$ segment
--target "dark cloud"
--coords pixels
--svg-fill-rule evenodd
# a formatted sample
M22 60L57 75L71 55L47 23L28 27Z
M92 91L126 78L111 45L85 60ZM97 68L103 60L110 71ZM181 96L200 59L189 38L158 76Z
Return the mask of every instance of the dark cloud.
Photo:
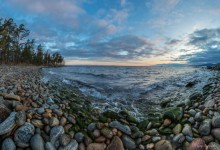
M131 60L135 59L135 60L152 57L160 53L160 50L156 49L154 44L148 41L146 38L138 36L131 35L128 35L119 37L103 42L89 43L84 43L73 46L65 47L65 51L64 49L63 54L65 56L79 58L103 60Z
M189 35L189 42L186 44L189 46L194 46L196 50L190 50L194 53L191 54L183 55L174 60L178 61L181 60L186 60L189 64L193 64L198 65L196 64L215 63L219 63L220 61L220 28L216 28L214 29L206 29L198 30Z

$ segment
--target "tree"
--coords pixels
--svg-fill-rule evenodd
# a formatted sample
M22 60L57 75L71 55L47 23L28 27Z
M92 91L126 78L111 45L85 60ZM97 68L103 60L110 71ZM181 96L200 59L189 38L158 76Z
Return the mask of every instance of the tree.
M17 25L12 18L6 19L4 19L0 18L0 63L10 64L13 63L15 64L22 63L40 65L59 65L64 64L64 58L59 54L61 53L56 52L51 55L47 50L44 54L43 48L41 44L38 45L36 51L35 48L35 41L33 38L32 40L28 39L30 32L28 29L26 29L24 24Z
M41 44L40 45L39 44L37 48L36 61L37 66L38 65L42 65L43 63L43 48Z

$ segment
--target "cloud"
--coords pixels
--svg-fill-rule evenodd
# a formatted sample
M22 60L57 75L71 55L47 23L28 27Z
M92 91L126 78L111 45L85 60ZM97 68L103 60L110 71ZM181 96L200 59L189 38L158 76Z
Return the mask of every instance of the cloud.
M81 43L84 45L81 45L66 47L64 52L63 53L64 56L68 56L74 58L83 59L109 60L122 60L126 61L133 60L140 60L144 58L148 58L156 55L161 53L161 51L157 49L156 49L154 44L144 37L131 35L124 35L126 36L117 37L105 42L89 43Z
M193 33L189 35L189 40L187 44L185 45L195 47L195 49L193 51L191 48L191 54L182 55L180 56L176 59L174 60L185 60L190 64L197 64L216 63L220 63L220 28L216 28L214 29L203 29L194 31Z

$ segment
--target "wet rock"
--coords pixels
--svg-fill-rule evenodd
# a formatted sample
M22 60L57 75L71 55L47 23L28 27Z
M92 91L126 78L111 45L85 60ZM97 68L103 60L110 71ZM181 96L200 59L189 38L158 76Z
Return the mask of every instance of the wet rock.
M106 148L106 144L102 143L92 143L88 145L87 150L105 150Z
M32 119L31 122L35 127L40 128L40 129L44 127L44 125L42 121L43 120L36 119Z
M160 141L161 139L162 138L158 136L154 136L153 138L152 136L152 142L155 142L153 143Z
M128 135L131 135L131 129L127 126L123 125L119 122L118 121L114 121L110 123L109 126L113 128L115 128L123 132Z
M214 139L212 135L207 135L209 136L203 136L202 138L205 142L206 144L211 142L215 140Z
M3 99L14 100L20 101L21 100L20 97L21 96L9 94L6 94L2 96L5 98Z
M136 146L135 141L128 136L127 135L123 135L122 137L122 141L126 149L127 149L131 150L136 148Z
M44 108L38 108L37 111L38 114L43 114L45 112Z
M59 139L60 144L61 146L65 146L69 143L71 139L69 135L65 134L62 134Z
M183 109L179 107L175 107L177 108L172 108L165 112L163 116L164 119L169 119L173 121L177 121L181 119L183 115Z
M160 104L161 107L164 108L168 105L167 104L171 102L171 99L166 99L168 100L163 100Z
M142 138L144 135L145 134L141 131L136 131L135 133L130 136L135 139L138 138Z
M16 150L16 146L14 142L11 138L6 138L2 143L1 150Z
M107 138L111 139L113 137L113 133L110 129L106 128L103 128L101 131L102 134Z
M75 134L75 138L77 142L82 142L84 138L84 134L80 132L79 132Z
M15 121L16 117L16 112L11 112L9 117L0 124L0 135L7 134L5 133L11 132L16 125Z
M212 126L217 128L220 127L220 116L214 116L212 119Z
M27 106L21 105L16 105L15 110L18 111L27 111L29 108Z
M53 104L54 102L51 97L48 97L47 102L49 104Z
M211 100L209 100L205 102L204 106L209 109L212 109L213 108L215 104L215 100L213 99Z
M151 136L158 134L158 131L156 129L152 129L145 132L145 133Z
M192 137L193 135L191 127L189 124L185 124L183 129L182 132L184 135Z
M63 126L67 123L67 119L64 117L63 116L60 120L60 125Z
M209 135L211 131L211 120L209 119L205 119L207 120L204 120L200 126L199 131L200 135L204 135L202 136L206 135Z
M44 141L40 134L38 133L37 133L31 138L30 145L32 149L33 150L44 150ZM40 132L39 130L38 132Z
M220 145L219 144L215 142L211 142L210 144L209 142L208 149L209 150L220 150Z
M124 150L124 147L122 142L120 138L116 136L115 136L112 141L107 148L107 150Z
M144 142L149 140L150 138L151 140L151 136L147 135L146 135L142 137L142 141Z
M54 104L49 107L49 108L53 110L56 109L60 108L59 107L58 105Z
M190 150L206 150L206 146L204 140L200 138L196 138L198 139L194 139L189 145L187 149Z
M202 94L198 92L196 92L194 93L189 96L189 100L192 101L196 101L197 99L202 97Z
M52 117L50 120L50 126L53 127L59 125L59 121L56 117Z
M14 135L14 140L17 146L18 146L22 148L28 147L30 143L29 142L31 138L34 134L35 129L34 126L30 123L26 122L24 125L17 129Z
M181 133L179 134L176 135L176 137L175 135L173 139L174 143L181 144L184 142L185 138L185 136Z
M220 128L215 128L214 130L213 128L211 132L212 134L216 139L220 141Z
M69 142L69 144L64 147L60 147L59 150L78 150L78 144L76 140L71 140L71 142Z
M75 118L74 118L70 116L66 119L71 123L74 124L76 124L76 122Z
M56 126L52 128L50 132L50 140L52 144L56 146L56 143L57 141L60 142L58 141L60 136L64 133L64 128L61 126Z
M91 132L95 130L96 128L96 123L92 123L90 124L89 124L87 128L89 132L90 131Z
M173 150L171 145L169 141L165 140L161 140L155 144L155 150Z
M0 104L0 115L1 113L0 118L0 122L4 121L10 114L11 112L4 104Z
M45 150L56 150L55 146L50 142L46 142L45 146Z
M16 121L15 119L16 125L21 126L26 122L26 113L23 111L19 111L18 113L17 111L16 117Z
M173 133L175 134L179 134L180 133L182 129L182 125L181 124L177 124L173 129Z
M204 119L202 117L202 112L197 112L194 118L196 121L200 122Z
M170 119L165 119L163 123L164 128L165 127L169 126L172 122Z
M195 116L196 112L194 109L190 109L188 113L193 117Z

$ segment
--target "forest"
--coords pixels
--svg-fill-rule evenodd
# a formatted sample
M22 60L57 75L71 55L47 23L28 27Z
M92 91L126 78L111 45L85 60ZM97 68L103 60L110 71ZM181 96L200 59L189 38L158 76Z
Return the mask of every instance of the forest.
M26 28L24 24L21 24L17 25L12 18L6 19L0 18L0 64L16 65L19 64L27 64L49 66L57 66L64 65L64 59L59 52L54 52L52 53L47 50L47 51L44 50L42 45L40 44L36 44L35 39L29 39L28 37L30 33L30 31Z

